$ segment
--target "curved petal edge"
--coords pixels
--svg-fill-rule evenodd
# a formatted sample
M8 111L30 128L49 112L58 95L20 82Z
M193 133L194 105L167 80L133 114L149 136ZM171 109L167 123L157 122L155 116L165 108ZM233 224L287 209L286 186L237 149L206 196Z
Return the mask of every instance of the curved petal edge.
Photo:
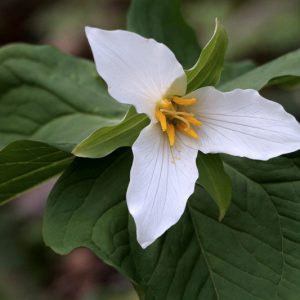
M203 125L197 130L200 137L198 144L199 150L205 153L224 153L236 156L246 157L259 160L265 160L300 149L300 126L297 120L290 114L286 112L282 106L261 96L257 91L249 89L244 90L238 89L229 92L223 93L212 87L205 87L192 92L189 96L197 97L198 101L195 108L195 112L198 119L202 121Z
M187 82L185 73L182 67L168 47L151 39L147 39L137 34L128 31L118 30L109 31L90 27L86 27L86 34L92 50L97 70L101 77L106 81L110 95L120 102L134 105L136 109L139 113L145 113L149 116L151 120L155 120L154 113L156 103L164 97L174 95L183 95L186 90Z

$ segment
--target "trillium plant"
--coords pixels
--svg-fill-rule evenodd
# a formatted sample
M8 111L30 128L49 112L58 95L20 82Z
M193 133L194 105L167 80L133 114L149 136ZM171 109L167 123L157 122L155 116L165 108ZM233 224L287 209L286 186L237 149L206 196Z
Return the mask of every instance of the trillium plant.
M143 248L148 246L179 220L184 211L188 199L194 191L196 181L199 175L196 160L198 151L205 153L223 153L260 160L265 160L300 149L300 126L296 119L285 111L281 105L264 98L256 91L251 89L237 89L224 93L211 86L203 87L187 93L187 79L184 70L170 49L152 39L146 39L134 33L126 31L108 31L87 27L86 33L92 49L98 73L106 81L109 94L119 102L133 105L139 113L145 113L150 119L150 124L142 130L132 147L134 157L130 175L130 180L126 196L129 211L135 220L137 231L137 239Z
M227 37L224 27L217 21L213 36L205 46L200 47L193 30L186 24L180 12L179 1L167 1L133 0L128 17L128 30L105 30L86 26L85 33L94 58L94 62L69 56L52 47L20 44L6 46L0 49L0 201L4 204L52 177L59 177L49 197L44 216L43 233L45 243L56 252L64 255L79 247L87 247L106 263L114 267L132 282L140 299L229 300L297 300L300 294L300 151L300 126L295 116L300 112L292 109L287 112L277 99L268 100L268 92L275 86L288 90L299 87L300 79L300 49L260 66L248 61L234 63L225 61Z

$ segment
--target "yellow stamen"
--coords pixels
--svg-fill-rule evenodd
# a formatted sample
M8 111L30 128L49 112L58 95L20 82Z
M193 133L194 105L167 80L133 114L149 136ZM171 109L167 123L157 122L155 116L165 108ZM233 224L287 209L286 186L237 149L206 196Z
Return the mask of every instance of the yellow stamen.
M166 117L160 110L156 110L155 115L158 121L160 122L162 130L165 131L167 130L167 122Z
M185 131L187 135L195 139L198 139L199 137L199 135L191 128L187 129Z
M178 129L178 130L186 135L195 139L198 139L199 138L198 134L190 127L188 127L184 124L180 123L178 124L176 124L176 129Z
M180 111L170 110L164 109L160 109L161 112L172 115L188 116L189 116L193 117L194 115L193 113L189 113Z
M190 123L183 117L176 115L174 115L174 118L179 120L185 124L184 126L187 128L190 128Z
M167 125L167 133L169 140L170 145L173 146L175 142L175 129L173 124L169 123Z
M193 114L184 112L171 111L164 109L160 109L160 113L161 112L167 115L171 115L173 119L177 119L184 123L185 123L188 128L190 127L190 124L188 120L187 119L188 116L191 117L193 116Z
M173 102L179 105L185 106L189 106L195 104L197 100L196 98L183 98L175 96L172 99Z
M192 116L186 116L185 119L191 124L197 126L201 126L202 124L203 123L194 117Z
M176 129L180 131L184 134L194 139L198 139L199 137L193 126L201 126L202 122L197 119L193 113L185 111L184 106L189 106L194 104L198 100L195 98L185 98L174 96L173 97L161 99L161 100L157 102L155 113L156 118L160 123L163 132L166 132L171 147L175 144L176 133Z
M182 132L184 132L184 131L187 127L185 124L181 123L177 123L176 125L176 129L177 129Z
M171 110L173 110L174 109L172 104L170 100L166 99L162 99L164 100L161 100L159 104L160 108Z

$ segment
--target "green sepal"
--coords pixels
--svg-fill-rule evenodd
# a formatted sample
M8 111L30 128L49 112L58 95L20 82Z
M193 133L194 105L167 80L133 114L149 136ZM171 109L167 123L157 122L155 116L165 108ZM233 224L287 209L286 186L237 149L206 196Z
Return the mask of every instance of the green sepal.
M190 92L204 86L213 86L217 84L220 78L223 68L224 63L224 59L227 47L228 41L227 35L225 30L221 23L216 19L215 31L211 39L203 49L195 65L190 69L186 70L187 80L188 85L187 88L187 92Z
M143 114L137 114L135 109L132 106L122 121L116 125L102 128L99 129L94 132L88 137L77 145L72 152L75 156L93 158L99 158L107 155L114 151L115 149L126 146L131 146L138 136L140 132L145 126L149 124L149 120L147 116Z
M222 160L220 156L216 154L204 154L199 152L197 159L197 164L199 171L199 176L198 183L205 188L205 189L216 203L219 209L219 222L223 219L230 205L232 193L232 187L230 178L225 171Z

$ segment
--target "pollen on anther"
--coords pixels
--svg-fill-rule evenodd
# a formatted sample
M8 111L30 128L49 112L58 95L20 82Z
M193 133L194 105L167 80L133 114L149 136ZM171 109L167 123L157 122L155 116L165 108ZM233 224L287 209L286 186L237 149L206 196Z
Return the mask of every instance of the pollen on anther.
M172 146L175 144L176 134L176 130L180 131L185 135L191 138L197 139L199 138L198 133L194 130L193 126L201 126L202 122L198 120L193 112L184 110L184 106L189 106L194 104L198 100L195 98L185 98L174 96L173 97L161 99L157 104L155 112L155 117L159 122L163 132L165 132L168 138L170 146Z
M172 99L173 102L179 105L186 106L190 106L196 103L197 99L195 98L183 98L175 96Z
M198 139L199 137L197 133L191 128L186 126L186 125L181 123L176 125L176 129L177 129L184 134L195 139Z
M173 107L173 106L170 100L166 99L164 99L160 101L160 108L167 109L172 109Z
M191 124L197 126L201 126L202 124L203 123L194 117L190 116L186 116L185 119Z
M199 135L195 132L197 131L195 131L191 128L190 128L185 131L186 133L186 134L195 139L198 139L199 137Z
M158 121L160 122L162 130L165 131L167 130L167 122L166 117L160 110L156 110L155 115Z
M167 125L167 133L170 145L173 146L175 142L175 128L173 124L169 123Z

